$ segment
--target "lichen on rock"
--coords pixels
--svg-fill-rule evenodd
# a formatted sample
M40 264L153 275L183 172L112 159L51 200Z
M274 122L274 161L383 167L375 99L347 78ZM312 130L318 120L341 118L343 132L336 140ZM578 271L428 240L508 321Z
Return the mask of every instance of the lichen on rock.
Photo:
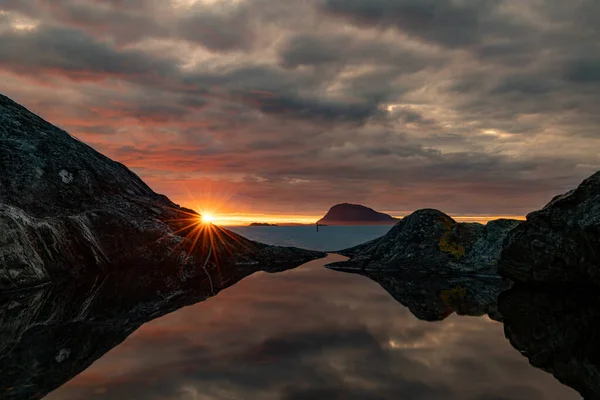
M440 251L452 254L456 259L460 259L465 253L465 248L457 243L453 238L453 228L456 224L449 218L441 218L441 221L444 226L446 230L440 239L439 244Z
M449 306L451 306L457 303L462 303L467 295L466 289L459 285L458 285L451 289L443 289L440 293L440 297L443 303Z

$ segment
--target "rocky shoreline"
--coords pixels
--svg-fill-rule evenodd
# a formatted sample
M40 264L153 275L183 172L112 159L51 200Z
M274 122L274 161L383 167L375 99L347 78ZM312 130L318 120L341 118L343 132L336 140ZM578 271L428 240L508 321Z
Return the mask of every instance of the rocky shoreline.
M600 284L600 171L584 181L579 187L567 193L557 196L541 210L530 213L524 221L502 219L490 221L487 225L472 223L458 223L447 215L437 210L425 209L416 211L399 222L384 236L366 243L336 252L351 258L347 261L330 265L333 269L372 272L389 271L407 273L424 273L432 276L445 275L472 275L499 276L521 284L549 285L562 284L586 286Z

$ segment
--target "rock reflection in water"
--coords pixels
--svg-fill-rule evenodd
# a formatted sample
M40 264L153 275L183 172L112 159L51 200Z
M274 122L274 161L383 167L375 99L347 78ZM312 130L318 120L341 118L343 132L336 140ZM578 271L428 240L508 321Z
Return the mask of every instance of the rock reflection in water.
M421 274L411 274L376 272L368 272L357 270L345 270L329 267L332 269L364 276L378 283L384 289L397 301L408 308L412 314L421 320L428 321L438 321L443 320L453 313L469 316L482 316L487 314L492 320L501 321L501 317L497 309L497 300L500 293L509 288L510 282L501 279L454 275L447 275L435 278Z
M534 366L550 373L561 382L579 391L586 400L600 399L600 294L580 290L516 288L501 294L499 301L499 308L504 318L504 328L506 337L515 348Z
M144 323L185 306L200 302L259 270L275 272L295 267L315 257L311 252L298 251L295 257L298 261L278 263L270 266L250 265L221 265L220 271L212 270L210 276L201 270L192 277L189 272L184 276L155 269L131 269L126 272L79 281L70 281L37 289L0 295L0 394L3 399L39 399L89 367L94 361L119 344Z

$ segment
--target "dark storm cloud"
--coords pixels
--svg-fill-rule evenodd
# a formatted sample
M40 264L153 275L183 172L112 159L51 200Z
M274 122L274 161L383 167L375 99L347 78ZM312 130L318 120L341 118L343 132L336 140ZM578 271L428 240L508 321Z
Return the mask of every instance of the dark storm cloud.
M216 13L213 8L200 3L184 11L177 12L171 8L168 1L148 0L119 1L115 0L96 0L92 1L78 0L56 0L45 2L25 0L21 3L11 0L5 7L9 10L19 11L31 17L44 18L47 22L79 29L100 38L110 38L120 45L128 45L144 39L182 39L199 44L212 51L223 52L247 48L252 45L254 30L246 8L233 6Z
M404 122L409 124L430 125L436 124L434 120L426 118L420 113L414 110L409 107L401 107L393 110L392 113L393 117L398 117Z
M390 43L382 40L361 40L348 35L324 35L305 34L294 36L288 39L280 52L281 64L287 68L295 68L301 66L335 65L339 66L372 62L387 65L393 65L399 73L412 73L430 66L436 66L440 64L440 59L435 54L424 55L413 49L402 48L401 44L394 42Z
M266 67L240 68L229 72L187 76L170 61L150 57L139 51L119 51L77 30L41 27L32 34L24 34L9 32L0 35L7 44L0 49L0 63L13 70L29 69L34 74L46 72L61 74L76 79L86 79L119 78L133 81L146 80L148 85L159 86L166 84L161 80L180 80L191 83L184 91L191 91L204 95L211 86L224 85L228 87L229 99L237 99L247 106L257 109L266 114L275 114L280 116L311 120L363 122L368 118L378 114L378 104L365 102L357 103L326 101L315 98L311 99L287 93L244 91L240 92L236 89L243 86L263 88L267 85L269 89L284 91L286 86L297 78ZM125 115L147 115L153 113L160 115L184 116L186 110L176 109L160 100L152 104L130 104L116 111ZM187 96L186 103L191 106L204 105L205 99Z
M366 146L360 149L360 153L368 157L393 156L394 158L425 157L435 155L439 155L439 151L434 149L425 149L420 145L412 143L412 144L397 145L393 146L387 145L376 145Z
M301 89L315 89L320 84L322 78L310 73L295 73L277 68L267 64L254 63L247 65L236 65L220 70L205 72L194 72L183 74L183 84L192 87L205 87L214 86L222 89L228 92L235 93L236 91L240 94L253 91L258 95L263 93L267 96L273 93L288 92L297 92Z
M536 53L531 50L536 47L536 43L532 43L527 40L527 36L520 41L510 41L483 43L473 49L475 56L484 62L492 63L512 67L520 66L525 67L536 61Z
M556 86L554 82L536 78L529 75L514 75L503 78L502 82L492 89L491 94L500 95L506 93L516 92L527 95L542 95L551 92Z
M565 74L565 78L570 81L583 84L588 83L596 83L600 82L600 58L588 58L586 59L575 60L567 64Z
M210 8L196 13L195 15L183 18L178 23L178 27L176 32L179 37L202 44L207 48L213 51L221 51L242 50L247 49L253 45L254 39L254 32L249 23L250 18L243 11L230 15L221 15L210 12Z
M380 28L394 27L410 35L414 35L423 39L451 47L468 45L478 42L480 33L485 27L486 18L492 14L500 0L480 0L468 2L459 2L451 0L323 0L322 7L326 12L346 19L361 26L370 26Z
M316 65L337 62L341 60L346 60L347 58L345 53L349 44L347 38L340 38L336 40L309 35L307 35L291 37L286 44L286 46L281 53L282 64L287 67L295 67L305 65Z
M126 44L150 37L169 36L169 31L166 26L153 19L151 15L143 12L143 2L118 2L98 1L56 0L46 3L46 12L60 23L101 36L108 35L116 39L119 44Z
M367 119L382 113L378 110L378 103L363 103L355 104L302 98L297 96L284 94L247 92L239 94L244 102L255 107L265 114L273 114L282 117L286 117L302 119L313 121L341 122L345 121L361 123Z
M111 77L136 78L152 78L166 75L173 71L173 65L167 61L147 56L143 52L128 50L118 52L108 45L97 41L78 30L40 26L31 34L9 31L0 33L0 40L3 44L0 48L0 65L15 72L34 71L34 73L47 71L63 75L70 75L76 78L95 75Z

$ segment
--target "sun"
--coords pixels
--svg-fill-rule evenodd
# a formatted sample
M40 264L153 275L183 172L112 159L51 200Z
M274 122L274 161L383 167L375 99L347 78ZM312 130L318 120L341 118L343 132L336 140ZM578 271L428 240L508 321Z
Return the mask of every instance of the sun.
M214 222L215 221L215 217L211 214L207 213L202 213L201 216L201 221L205 224L210 224Z

